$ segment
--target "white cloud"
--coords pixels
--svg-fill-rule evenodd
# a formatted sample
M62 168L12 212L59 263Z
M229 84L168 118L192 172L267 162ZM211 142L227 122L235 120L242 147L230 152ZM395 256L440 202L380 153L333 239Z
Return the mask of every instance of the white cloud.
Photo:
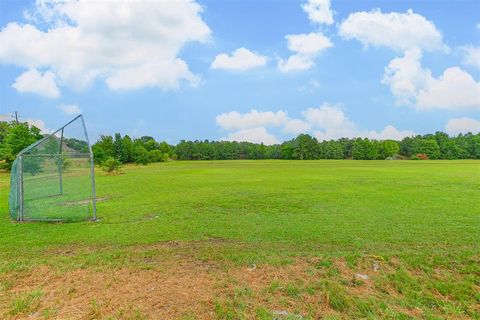
M317 108L309 108L302 112L302 114L306 121L314 128L314 136L319 140L327 140L345 137L353 137L358 133L355 125L345 114L342 108L338 105L330 105L325 103Z
M268 60L266 56L259 55L243 47L238 49L237 49L230 55L223 53L216 56L211 66L212 69L242 70L246 70L266 65Z
M294 71L302 71L311 69L315 64L312 58L308 56L305 56L296 54L291 56L286 60L280 59L278 65L279 70L284 73L286 73Z
M37 119L26 119L22 121L25 122L26 122L30 125L32 125L36 127L41 130L41 132L45 133L49 133L53 131L52 130L46 127L45 123L43 120Z
M302 4L302 8L308 15L309 20L313 23L330 25L334 22L333 15L331 8L330 0L307 0L307 3Z
M317 32L318 33L301 34L297 34L287 35L286 37L288 44L288 48L292 51L302 55L308 56L312 56L317 54L333 46L333 45L329 39L321 33Z
M336 105L331 105L324 103L318 108L309 108L302 112L302 114L307 121L312 124L318 127L325 128L335 128L342 127L349 128L353 127L353 123L348 120L340 106Z
M341 106L337 105L332 105L324 103L319 107L306 109L302 114L307 122L314 128L313 135L320 141L325 140L338 139L344 137L350 138L357 137L367 137L367 138L380 140L391 139L400 140L407 136L411 136L415 134L414 132L409 130L401 131L390 125L386 126L382 131L378 132L374 130L365 130L359 129L355 123L348 118Z
M220 139L222 140L233 141L245 142L260 143L264 143L265 145L269 145L278 144L279 142L276 137L268 132L265 127L257 127L251 128L235 131L228 134L228 137Z
M81 112L80 108L76 105L70 104L72 105L62 104L58 106L58 109L62 111L64 114L69 115L73 115L80 114Z
M314 79L310 79L307 84L299 86L297 89L299 90L297 91L305 91L314 92L315 90L316 89L320 87L320 83Z
M351 13L340 25L339 32L342 37L346 39L355 39L361 42L365 47L372 46L378 47L383 46L399 51L403 51L414 48L418 48L429 51L438 50L448 50L447 46L443 44L442 35L437 29L433 22L427 20L424 16L417 14L410 10L405 13L392 12L390 13L382 13L378 8L369 12L359 12Z
M262 112L252 109L250 112L242 114L236 111L233 111L226 113L221 114L216 117L216 122L218 126L225 130L234 130L243 129L266 126L280 126L288 121L288 117L286 112L282 111L272 112L273 111Z
M464 117L462 118L454 118L449 120L445 127L446 132L451 135L457 135L461 133L465 134L466 133L470 132L474 134L479 133L480 131L480 120L473 119L471 118Z
M217 116L216 122L223 130L230 131L228 135L224 140L257 142L256 143L262 142L266 144L273 144L278 142L274 135L268 132L266 128L279 128L283 133L296 136L301 133L311 133L319 140L325 140L336 139L344 137L366 137L379 140L390 139L400 140L405 137L415 135L415 132L409 130L401 131L390 125L378 132L374 130L371 131L359 129L354 122L349 119L343 110L341 106L324 103L319 108L308 108L302 112L302 118L292 118L288 117L286 112L280 110L276 112L270 111L264 112L260 112L253 110L247 113L241 113L234 111Z
M433 78L429 83L428 87L421 90L418 95L417 104L419 108L429 109L438 108L452 109L461 108L476 108L480 109L480 82L476 82L470 74L457 67L453 67L445 70L442 76L438 78Z
M401 105L408 105L415 104L418 93L418 88L428 87L427 86L432 77L430 71L422 68L420 60L422 56L421 51L417 49L413 49L407 51L403 57L393 59L385 69L384 76L382 82L383 83L389 86L391 91L397 99L397 103Z
M314 59L322 52L333 46L332 42L320 32L315 32L317 33L287 35L286 37L288 44L288 48L295 53L286 60L282 59L279 60L278 67L280 71L285 73L293 71L301 71L311 69L315 64Z
M307 132L311 129L311 124L303 120L297 119L290 119L284 125L282 130L284 133L296 135Z
M89 85L97 78L104 79L111 89L132 89L151 86L167 89L176 88L182 80L194 84L198 83L198 77L192 74L185 61L178 58L178 53L186 43L194 41L203 42L210 40L210 29L200 16L203 8L193 0L171 1L95 1L83 0L73 1L37 0L34 10L26 14L32 22L48 26L44 31L31 24L10 23L0 31L0 63L13 64L30 69L38 68L47 69L57 76L57 83L79 88Z
M18 92L23 93L34 93L49 98L56 98L60 96L60 92L56 84L56 78L55 74L50 71L47 71L42 74L42 73L35 69L30 69L19 76L12 85Z
M389 125L379 132L375 131L370 131L363 136L367 137L371 139L384 140L390 139L393 140L401 140L406 137L410 137L415 135L417 134L413 131L409 130L399 130L394 127L395 126Z
M465 71L457 67L453 67L446 69L440 77L436 78L431 75L431 71L421 66L421 53L419 49L413 49L407 51L403 57L393 59L385 69L384 77L382 82L390 87L391 91L397 99L397 104L413 106L419 109L434 109L438 108L447 109L470 108L480 108L480 83L475 81L472 76Z
M480 47L469 46L465 46L460 48L461 52L463 56L463 63L466 65L470 65L480 69Z

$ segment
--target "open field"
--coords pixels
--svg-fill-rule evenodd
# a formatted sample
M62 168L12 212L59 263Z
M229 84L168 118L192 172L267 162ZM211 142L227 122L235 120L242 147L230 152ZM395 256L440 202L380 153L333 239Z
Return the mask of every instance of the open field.
M97 187L99 222L62 223L13 223L8 216L8 173L0 173L0 318L27 319L356 319L480 319L480 161L271 161L168 162L145 166L125 166L123 175L109 176L97 169Z

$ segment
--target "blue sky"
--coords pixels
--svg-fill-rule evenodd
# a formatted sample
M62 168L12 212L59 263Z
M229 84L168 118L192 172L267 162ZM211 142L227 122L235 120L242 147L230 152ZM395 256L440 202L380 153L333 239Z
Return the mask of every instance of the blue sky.
M182 139L222 139L274 143L289 139L301 132L307 132L321 139L360 136L380 139L399 138L417 133L429 133L441 130L451 134L480 131L480 4L475 1L330 1L326 0L294 1L175 1L95 2L82 0L70 2L43 0L39 1L2 1L0 11L0 117L7 118L16 110L22 118L49 130L55 129L79 112L83 113L93 141L101 134L122 133L137 137L147 134L174 144Z

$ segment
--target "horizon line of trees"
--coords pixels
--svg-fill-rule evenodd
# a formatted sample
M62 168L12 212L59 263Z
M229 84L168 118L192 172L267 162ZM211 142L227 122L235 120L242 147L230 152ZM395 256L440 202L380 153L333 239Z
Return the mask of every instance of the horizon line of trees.
M292 159L299 160L332 159L374 160L383 159L480 159L480 133L474 134L470 133L450 136L442 132L431 134L419 135L405 138L400 141L392 140L379 140L364 138L342 138L334 140L320 141L308 134L300 134L295 138L284 142L280 144L268 145L246 142L198 140L192 141L181 140L177 145L171 145L163 141L159 142L149 135L133 139L129 136L117 133L113 136L107 135L101 135L98 141L92 145L95 163L103 166L106 161L110 164L114 161L120 164L129 163L145 164L170 160L229 160L252 159ZM2 121L0 125L0 167L9 170L17 154L24 148L43 137L39 129L26 123L6 122ZM88 147L85 141L74 139L66 139L67 147L85 151Z
M92 147L96 163L101 164L109 158L117 159L120 163L134 163L143 164L170 160L229 160L252 159L285 159L300 160L333 159L373 160L390 159L480 159L480 133L476 134L468 133L451 137L441 131L434 134L419 135L412 137L407 137L399 141L389 139L385 140L379 140L364 138L344 138L319 142L317 139L307 134L300 134L295 138L280 144L269 145L247 142L199 140L192 141L182 140L176 145L171 145L165 142L157 142L152 136L145 136L132 140L128 135L122 136L118 133L113 136L103 135Z

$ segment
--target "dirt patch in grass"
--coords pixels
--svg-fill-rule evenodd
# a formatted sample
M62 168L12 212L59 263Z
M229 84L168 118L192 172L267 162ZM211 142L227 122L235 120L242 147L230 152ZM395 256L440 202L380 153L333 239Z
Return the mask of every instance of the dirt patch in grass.
M312 314L313 307L315 316L332 312L320 292L307 292L305 288L320 279L320 274L314 275L308 273L309 263L299 260L292 264L279 267L264 265L226 268L209 262L181 259L160 262L156 269L126 268L97 270L90 268L65 271L57 270L53 267L42 266L23 274L7 275L11 284L0 307L0 314L4 318L21 319L45 314L54 319L101 319L111 317L121 319L137 318L142 319L179 319L190 316L196 319L210 319L222 316L220 307L236 315L244 315L248 318L254 316L259 306L270 312L279 310L291 314ZM19 296L24 296L39 290L43 293L41 300L34 309L30 308L13 313L13 302Z
M98 319L110 316L123 318L127 313L136 313L148 318L175 319L191 312L208 318L209 312L212 308L212 295L214 283L211 269L188 263L183 263L161 270L122 269L98 271L90 269L82 269L60 273L47 267L43 267L33 270L27 275L19 276L9 293L12 297L41 288L44 295L37 312L44 310L55 310L55 318L62 319L68 318L79 319ZM3 315L17 317L10 314L10 310L2 310Z
M24 319L29 318L52 319L272 319L277 314L295 317L300 315L305 319L322 319L330 315L340 318L363 318L374 315L380 320L404 316L422 318L427 310L434 311L418 302L407 302L404 296L409 288L396 289L395 284L401 284L407 280L408 274L399 271L390 263L374 257L364 256L353 262L344 258L307 257L294 259L290 263L279 265L231 264L224 262L199 258L194 253L207 244L217 251L225 241L221 239L212 238L204 241L190 242L173 241L147 246L133 246L127 251L115 256L115 263L76 264L76 255L82 255L89 250L97 252L112 248L64 248L48 252L68 258L69 265L42 265L17 273L11 272L0 275L0 319ZM459 312L451 315L441 314L448 319L468 319L465 313ZM411 281L418 280L413 275Z
M86 205L90 204L92 200L90 199L84 199L86 200L70 201L64 202L63 205L66 206L82 205ZM99 197L101 198L96 198L96 202L100 202L108 200L108 198L106 197Z

